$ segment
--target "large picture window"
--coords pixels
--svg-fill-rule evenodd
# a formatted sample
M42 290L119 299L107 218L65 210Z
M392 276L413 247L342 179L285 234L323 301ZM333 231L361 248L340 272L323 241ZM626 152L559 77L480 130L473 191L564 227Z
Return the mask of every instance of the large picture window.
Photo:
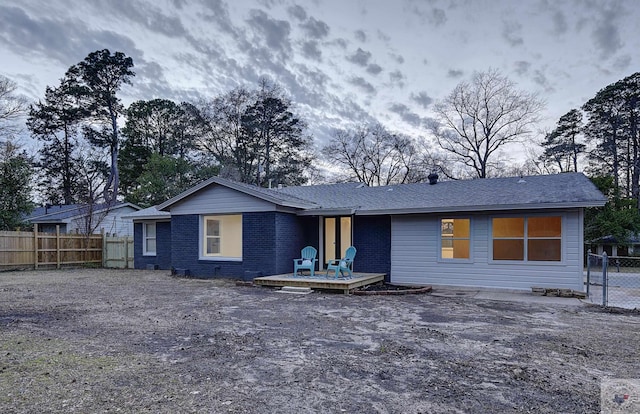
M562 221L560 216L549 216L547 217L492 218L493 250L493 260L530 261L562 261L562 251Z
M143 255L154 256L156 255L156 222L151 222L149 223L143 223Z
M220 259L242 259L242 215L221 215L219 216L204 216L202 220L202 236L201 255L203 258Z
M466 218L445 218L441 220L441 259L470 259L470 219Z

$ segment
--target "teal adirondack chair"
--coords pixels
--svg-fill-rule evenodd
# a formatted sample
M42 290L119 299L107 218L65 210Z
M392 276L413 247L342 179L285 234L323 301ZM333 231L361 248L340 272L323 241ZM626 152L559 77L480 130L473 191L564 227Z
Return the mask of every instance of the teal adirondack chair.
M314 278L314 273L315 267L317 260L317 251L313 246L308 246L303 248L301 252L301 259L294 259L294 277L298 277L298 270L310 270L310 276ZM302 276L302 274L299 275Z
M327 271L326 275L328 276L330 271L335 271L335 278L336 280L339 276L351 278L352 277L353 263L356 253L356 247L351 246L346 249L344 257L341 259L335 259L330 261L327 266Z

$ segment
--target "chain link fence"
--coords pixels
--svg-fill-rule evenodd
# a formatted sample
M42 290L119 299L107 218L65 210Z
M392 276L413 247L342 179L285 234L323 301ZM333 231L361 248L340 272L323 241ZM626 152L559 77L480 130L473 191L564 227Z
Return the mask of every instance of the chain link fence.
M596 303L606 307L614 307L630 309L640 309L640 257L608 256L605 252L601 255L593 254L590 250L587 254L586 286L587 294L592 303Z

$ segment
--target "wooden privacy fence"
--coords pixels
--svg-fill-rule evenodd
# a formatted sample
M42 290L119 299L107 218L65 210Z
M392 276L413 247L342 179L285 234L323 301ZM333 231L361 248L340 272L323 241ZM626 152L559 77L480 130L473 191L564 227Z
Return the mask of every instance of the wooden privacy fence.
M59 227L55 233L28 232L20 232L0 231L0 270L7 270L44 267L49 268L60 268L64 266L83 266L133 268L133 239L125 237L107 237L101 234L91 235L67 234L60 234Z

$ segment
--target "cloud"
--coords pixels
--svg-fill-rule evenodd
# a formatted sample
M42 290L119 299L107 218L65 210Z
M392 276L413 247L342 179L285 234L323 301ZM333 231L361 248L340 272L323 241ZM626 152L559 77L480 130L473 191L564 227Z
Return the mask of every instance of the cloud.
M463 70L455 69L449 69L447 73L447 77L452 78L459 78L463 76L464 75L464 71Z
M299 20L302 21L306 20L307 16L307 13L305 9L299 5L296 4L288 8L287 11L290 16Z
M566 33L568 29L568 24L566 20L565 14L560 10L555 10L552 15L553 31L555 34L560 35Z
M371 53L360 48L358 48L356 52L352 55L347 57L347 60L355 64L362 66L367 66L369 61L372 56L372 54Z
M376 75L380 73L383 70L382 67L377 64L369 64L367 67L366 71L371 74Z
M187 32L179 17L164 14L160 9L154 6L153 2L147 2L127 0L111 0L108 2L100 2L94 3L101 7L105 13L114 14L122 19L126 19L136 23L154 32L173 38L184 36Z
M367 37L366 33L362 30L356 30L354 33L355 38L361 42L366 42L367 38Z
M421 126L422 122L421 117L417 114L411 111L405 104L398 103L394 103L389 106L389 110L394 113L398 114L401 118L404 121L415 127Z
M345 39L341 38L336 38L338 39L334 39L330 44L332 43L337 45L343 49L346 49L348 45L349 42Z
M527 74L532 65L531 62L525 61L516 61L514 64L516 73L519 75L523 75Z
M537 84L543 88L544 88L545 92L546 92L550 93L555 91L555 90L551 84L551 82L547 79L546 74L542 71L544 70L536 69L533 73L532 80Z
M405 61L404 57L401 55L393 53L390 53L389 56L393 59L399 64L403 64Z
M300 25L308 36L312 38L320 39L326 37L329 33L329 27L324 21L317 20L312 17L310 17L308 21Z
M409 12L417 16L422 20L432 25L432 26L439 27L447 22L447 18L446 13L443 9L437 8L424 9L420 7L423 4L417 4L412 6L409 10Z
M619 57L613 62L613 66L619 71L625 71L631 65L632 59L630 55L626 54Z
M395 84L401 87L404 87L404 83L405 75L399 70L395 70L397 71L390 72L389 75L390 80L392 84Z
M307 58L312 59L318 61L322 61L322 53L318 46L318 41L307 41L303 42L302 51L303 55Z
M360 88L363 91L369 94L374 94L377 92L375 88L371 83L367 82L364 78L360 77L352 77L349 81L349 83L355 86Z
M37 55L60 62L64 66L70 66L82 60L91 52L104 49L105 45L109 45L111 51L120 51L133 58L135 63L142 59L143 54L135 45L132 39L112 31L92 30L86 26L85 22L74 20L54 20L49 18L33 19L18 7L6 7L0 6L0 42L4 43L17 54L25 57Z
M216 23L217 26L225 32L237 36L238 32L232 23L226 3L224 3L220 0L203 1L204 7L211 11L211 14L205 13L201 14L200 17L207 21Z
M597 23L591 34L594 44L600 52L601 58L608 58L614 55L623 45L620 35L617 21L620 14L625 12L622 10L612 9L603 10L600 14L601 18Z
M515 46L522 45L524 42L522 35L522 26L520 23L513 21L503 21L503 27L502 36L511 46Z
M287 21L273 19L262 10L254 9L250 11L250 17L247 21L257 34L264 39L266 46L272 51L278 51L287 56L291 49L289 34L290 36L291 26Z
M433 99L424 91L422 91L417 94L412 93L411 92L410 99L420 105L422 108L427 109L429 106L433 101Z

